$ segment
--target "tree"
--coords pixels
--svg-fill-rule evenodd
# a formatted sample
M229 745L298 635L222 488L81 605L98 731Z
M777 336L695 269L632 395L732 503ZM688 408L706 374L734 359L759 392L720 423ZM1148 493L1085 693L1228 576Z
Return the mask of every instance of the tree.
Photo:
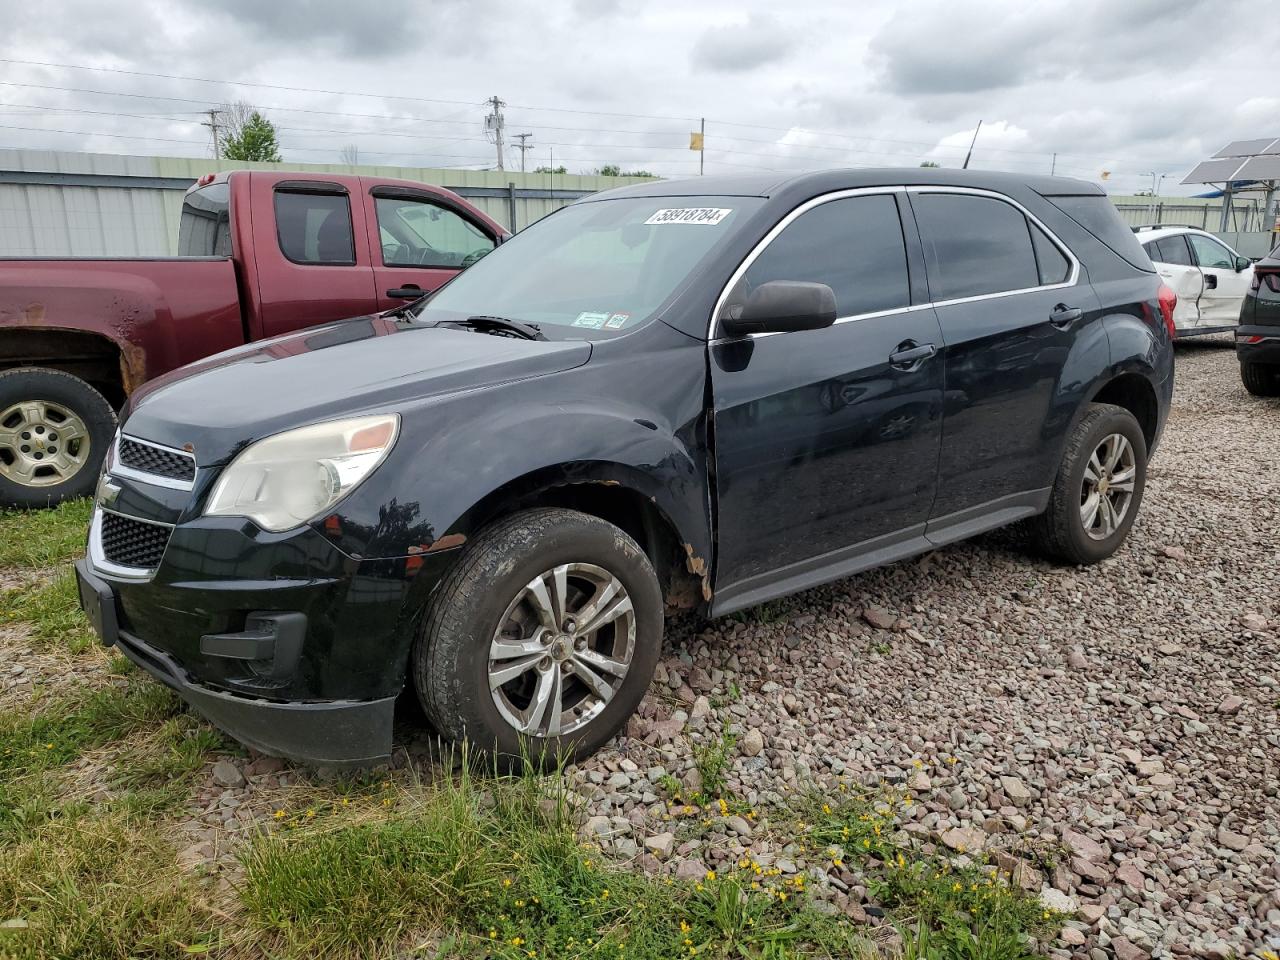
M649 171L641 170L624 170L617 164L607 164L600 167L595 170L595 175L615 177L645 177L652 178L656 176Z
M539 166L534 169L533 173L538 174L554 174L563 175L568 173L567 168L562 164L554 168L547 166Z
M920 168L940 168L941 165L937 162L931 160L927 160L920 163Z
M259 112L243 101L233 104L224 106L221 111L227 132L221 143L221 154L225 159L255 161L281 162L275 127Z
M359 153L358 146L353 143L343 147L340 152L340 159L343 164L354 166L359 165Z

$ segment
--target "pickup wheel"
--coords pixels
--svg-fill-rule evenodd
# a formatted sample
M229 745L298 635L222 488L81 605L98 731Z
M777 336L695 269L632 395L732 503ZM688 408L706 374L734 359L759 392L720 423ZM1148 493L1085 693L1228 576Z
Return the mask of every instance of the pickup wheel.
M639 704L655 672L663 635L663 601L656 575L644 551L622 530L596 517L567 509L534 509L497 522L467 544L436 592L414 648L411 669L416 690L430 721L443 735L457 742L465 740L494 756L506 768L525 762L541 767L581 758L595 751L620 729Z
M1241 378L1247 392L1254 396L1265 397L1280 397L1280 365L1271 365L1248 361L1242 361L1240 365Z
M87 382L59 370L27 367L0 372L0 505L9 507L40 508L92 493L100 467L115 430L116 417L108 401Z
M1113 555L1122 544L1134 522L1145 489L1147 450L1144 434L1131 412L1115 405L1098 403L1092 405L1070 436L1051 493L1047 510L1031 522L1032 537L1041 551L1052 558L1076 564L1093 564Z

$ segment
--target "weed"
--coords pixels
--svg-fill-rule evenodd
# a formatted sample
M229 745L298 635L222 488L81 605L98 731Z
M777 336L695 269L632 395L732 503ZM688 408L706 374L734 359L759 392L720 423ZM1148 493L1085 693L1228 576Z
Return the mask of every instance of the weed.
M0 624L25 622L31 624L31 636L51 649L62 649L74 654L80 654L92 648L97 641L79 605L76 581L72 569L63 569L50 582L0 594Z
M699 803L704 798L719 796L726 788L726 772L736 744L737 737L729 732L727 722L716 739L707 743L698 743L693 745L693 755L695 766L701 775L702 787Z
M64 503L54 508L28 511L9 511L0 513L0 568L13 567L32 569L43 569L74 558L83 554L92 508L92 500L83 499Z

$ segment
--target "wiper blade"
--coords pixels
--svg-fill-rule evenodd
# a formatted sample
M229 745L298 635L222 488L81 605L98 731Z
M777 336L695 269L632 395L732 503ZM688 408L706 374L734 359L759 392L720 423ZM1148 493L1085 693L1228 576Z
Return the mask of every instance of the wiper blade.
M546 341L547 337L541 333L540 329L535 325L496 316L478 315L469 317L464 321L450 321L450 324L472 327L483 332L495 332L499 334L512 334L519 337L531 340Z

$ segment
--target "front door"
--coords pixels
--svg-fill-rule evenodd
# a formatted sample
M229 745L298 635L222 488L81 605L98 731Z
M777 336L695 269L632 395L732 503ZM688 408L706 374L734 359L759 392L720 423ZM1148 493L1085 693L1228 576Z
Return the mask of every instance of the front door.
M367 219L374 262L374 279L380 309L390 309L438 288L467 266L493 249L497 240L488 230L426 192L407 188L375 186L367 200L370 209Z
M906 241L894 193L847 196L819 203L796 217L756 256L726 301L728 311L760 283L777 280L821 282L833 287L840 319L827 329L727 340L712 338L710 371L713 394L716 489L718 501L717 601L733 596L735 606L814 582L850 557L921 532L934 496L943 380L940 359L940 333L934 313L927 305L913 310ZM912 264L919 266L918 245Z
M1204 288L1199 301L1201 325L1217 327L1237 325L1242 304L1252 278L1252 265L1237 270L1238 255L1216 239L1205 235L1192 233L1187 235L1194 256L1204 276Z
M1109 346L1101 320L1097 297L1066 250L1014 204L996 195L923 190L910 194L925 251L930 288L945 344L946 387L937 497L930 520L929 538L941 543L967 535L966 525L989 526L993 516L1033 512L1053 476L1059 451L1051 439L1062 435L1084 385L1064 374L1069 356L1086 358L1085 369L1102 369L1109 363Z

